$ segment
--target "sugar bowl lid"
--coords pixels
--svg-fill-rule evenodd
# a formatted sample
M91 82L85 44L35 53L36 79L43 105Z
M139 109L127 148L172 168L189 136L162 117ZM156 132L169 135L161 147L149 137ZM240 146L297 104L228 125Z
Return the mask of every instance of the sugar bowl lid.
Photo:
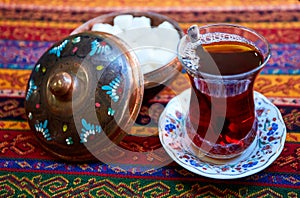
M72 35L56 43L44 54L41 57L35 66L28 81L25 102L25 108L29 124L38 140L45 149L56 156L63 159L71 161L81 161L92 160L98 157L99 154L110 146L119 143L134 123L140 109L144 90L143 87L143 76L136 57L125 43L118 38L110 34L95 32L84 32L78 34Z

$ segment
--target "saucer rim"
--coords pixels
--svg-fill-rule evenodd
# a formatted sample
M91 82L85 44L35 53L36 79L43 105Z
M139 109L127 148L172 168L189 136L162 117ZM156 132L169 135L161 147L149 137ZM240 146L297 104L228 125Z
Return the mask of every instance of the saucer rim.
M281 114L278 108L267 98L262 94L254 90L254 97L259 98L263 100L274 109L276 113L276 118L280 121L278 122L282 125L282 129L280 141L280 146L274 150L274 154L267 158L266 162L260 166L255 169L248 169L243 172L239 174L234 174L208 173L199 170L191 165L185 163L178 159L176 153L182 153L182 150L177 152L172 152L174 149L164 143L164 138L165 130L161 126L164 124L162 120L167 116L168 107L173 103L176 98L180 97L181 94L186 94L190 88L185 90L180 94L175 97L168 103L160 117L159 122L159 138L162 145L167 154L178 164L184 168L198 175L204 176L209 178L218 179L236 179L246 177L257 173L265 169L273 163L279 156L284 148L286 137L287 132L285 124ZM223 166L230 165L230 162L221 164L210 163L206 161L202 160L195 155L192 156L198 159L197 160L203 164L212 164L215 166ZM247 153L244 153L234 159L238 162L243 160L248 156L251 156L253 153L253 151L248 153L248 155L243 157L241 157ZM262 136L257 135L256 141L258 141ZM256 142L255 149L258 145ZM235 159L241 158L239 161ZM222 159L218 161L226 161Z

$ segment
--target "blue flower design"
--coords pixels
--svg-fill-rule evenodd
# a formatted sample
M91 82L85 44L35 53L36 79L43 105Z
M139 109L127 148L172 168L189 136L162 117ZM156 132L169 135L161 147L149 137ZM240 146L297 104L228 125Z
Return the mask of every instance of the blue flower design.
M105 93L108 94L113 101L116 102L119 100L119 96L117 94L118 89L120 85L120 78L118 77L116 77L113 81L108 84L110 85L106 85L102 86L102 90L108 91Z
M201 167L201 164L196 161L197 160L192 159L190 160L189 161L189 162L192 166L197 167Z
M37 88L37 86L35 85L33 80L32 79L29 81L29 85L28 90L26 96L26 100L28 100L32 94Z
M106 55L110 53L111 52L111 48L105 41L101 41L95 40L91 43L91 50L89 54L91 56L95 55L96 54Z
M61 53L61 51L65 48L69 41L70 40L66 40L64 41L58 46L52 48L49 52L51 54L56 54L57 57L60 57Z
M165 126L165 130L167 133L174 132L172 131L176 129L176 126L174 124L170 123L166 125Z
M278 124L274 123L273 122L267 134L269 136L274 134L278 129Z
M43 134L44 138L49 141L49 140L53 140L52 139L50 135L49 131L47 127L48 123L48 120L45 120L44 123L41 122L37 124L35 124L35 128L37 132L39 132Z
M87 138L91 135L96 135L94 134L99 133L103 130L102 129L100 125L96 125L89 123L84 119L81 120L83 128L81 129L80 140L81 143L85 143L87 142Z
M272 128L274 131L278 130L278 124L274 123L272 123Z
M243 164L242 167L246 169L249 168L253 167L258 164L258 161L251 161L246 164Z

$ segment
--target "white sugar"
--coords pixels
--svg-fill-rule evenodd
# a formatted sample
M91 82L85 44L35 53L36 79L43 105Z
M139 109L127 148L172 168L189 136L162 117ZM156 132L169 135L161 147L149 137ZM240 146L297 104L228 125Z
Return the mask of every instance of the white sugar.
M129 28L132 24L133 16L131 15L118 15L120 16L116 16L113 21L114 25L120 26L119 27L123 30L125 30Z
M130 27L127 28L129 29L145 28L151 28L151 22L150 18L148 18L143 16L141 17L134 17L132 21L132 23Z
M93 31L97 31L104 32L112 34L114 33L113 28L113 26L109 24L97 23L98 24L94 24L91 30Z
M159 25L158 24L158 28L165 28L170 29L174 29L174 26L170 23L167 21L165 21Z
M179 41L180 37L177 31L172 24L167 21L163 22L156 27L151 28L151 19L147 17L143 16L139 17L134 17L131 15L119 15L114 18L113 22L114 26L107 24L96 24L92 27L92 31L98 31L107 32L116 35L127 43L135 53L140 62L142 71L144 74L153 71L166 64L176 57L176 53L177 45Z
M112 34L116 35L122 33L123 31L118 25L114 25L113 27L113 31L114 33Z

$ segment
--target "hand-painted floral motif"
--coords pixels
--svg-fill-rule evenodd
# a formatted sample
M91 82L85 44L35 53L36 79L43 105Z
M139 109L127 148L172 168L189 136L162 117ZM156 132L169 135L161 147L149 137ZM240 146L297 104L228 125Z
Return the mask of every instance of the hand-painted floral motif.
M29 112L28 115L29 120L32 120L33 117L31 112Z
M77 53L76 52L78 49L78 47L74 47L72 51L73 53Z
M184 134L175 132L177 131L181 131L182 130L177 128L180 127L182 122L183 122L182 118L183 118L182 114L178 111L175 111L175 113L172 117L168 117L168 119L166 119L166 123L164 127L165 127L164 129L167 133L169 135L173 138L177 138L178 135L182 136Z
M100 125L96 125L89 123L84 119L81 120L83 128L81 129L80 140L81 143L85 143L89 140L86 139L91 135L96 135L94 134L99 133L103 130L102 129Z
M29 86L27 91L26 100L30 100L29 99L32 94L37 88L37 86L35 85L33 80L31 79L29 82Z
M68 125L67 124L63 124L62 129L63 132L66 132L68 129Z
M45 139L49 141L53 139L51 137L49 131L47 127L48 123L48 120L45 120L43 124L43 122L37 123L39 124L35 124L36 133L37 132L38 132L42 133Z
M178 120L182 120L182 113L178 111L176 111L175 114Z
M81 37L79 36L74 38L73 37L72 42L74 44L79 43L81 41Z
M100 65L96 67L96 70L100 71L105 67L101 65Z
M120 94L122 90L119 88L120 84L120 79L121 78L117 77L108 84L110 85L106 85L102 86L102 90L108 91L105 93L108 94L110 97L114 102L118 102L119 98L119 95L117 94Z
M58 46L52 48L49 52L51 54L56 54L57 57L60 57L61 53L61 51L65 48L69 41L70 40L66 40L64 41Z
M42 67L41 71L42 71L43 74L46 73L47 69L46 67Z
M176 129L176 125L175 125L171 123L170 123L165 126L165 130L167 133L171 133Z
M113 109L109 107L108 110L108 115L110 116L114 116L115 110L113 110Z
M256 166L258 163L258 161L249 161L249 162L242 165L242 167L246 169L249 168Z
M91 44L91 50L89 54L91 56L96 55L94 54L106 55L110 54L112 50L110 46L104 41L102 41L94 40Z
M36 64L35 71L38 72L39 70L41 65L39 63L37 66Z
M72 137L68 137L66 140L67 145L72 145L74 143Z
M276 123L272 123L270 129L269 127L269 132L267 134L268 136L272 135L276 132L278 128L278 124Z

